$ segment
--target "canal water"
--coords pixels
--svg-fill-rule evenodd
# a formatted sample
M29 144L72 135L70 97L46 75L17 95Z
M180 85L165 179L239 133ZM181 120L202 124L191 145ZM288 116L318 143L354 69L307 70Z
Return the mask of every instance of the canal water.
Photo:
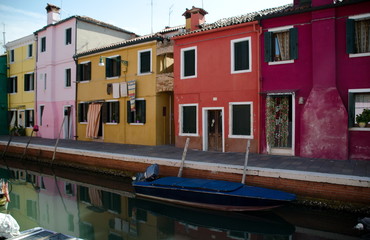
M363 232L352 229L357 223L357 218L362 214L352 214L291 205L271 211L239 213L209 211L192 208L187 208L136 198L131 187L131 180L123 177L105 174L97 174L70 168L41 165L26 164L18 162L11 166L0 161L0 178L6 178L9 183L10 197L11 201L2 212L11 214L20 225L21 231L36 227L40 227L89 240L125 240L129 239L148 240L168 240L172 239L181 240L195 239L206 240L220 239L249 240L294 240L298 239L339 240L363 239L370 236Z

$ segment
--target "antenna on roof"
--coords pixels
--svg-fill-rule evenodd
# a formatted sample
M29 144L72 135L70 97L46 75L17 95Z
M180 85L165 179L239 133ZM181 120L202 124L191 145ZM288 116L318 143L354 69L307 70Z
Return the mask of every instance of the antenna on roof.
M5 23L3 23L3 46L1 46L5 49L6 40L5 37L5 33L6 35L5 30Z
M174 5L175 4L172 4L169 9L169 22L168 26L170 27L171 26L170 21L170 17L173 11L172 9Z
M153 34L153 0L151 0L151 34Z

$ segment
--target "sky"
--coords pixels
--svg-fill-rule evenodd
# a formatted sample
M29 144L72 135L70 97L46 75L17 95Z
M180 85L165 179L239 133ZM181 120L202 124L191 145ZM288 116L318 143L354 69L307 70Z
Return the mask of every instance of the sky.
M133 0L46 0L0 0L0 28L1 32L0 43L1 47L4 45L4 31L5 33L5 43L27 36L40 29L46 25L46 12L45 8L48 2L61 8L61 20L74 15L87 16L116 26L140 35L148 34L162 30L167 26L177 26L185 24L185 20L182 14L193 6L205 9L208 13L205 17L207 23L212 23L223 18L236 16L260 10L279 6L291 3L294 0ZM0 47L0 53L4 52Z

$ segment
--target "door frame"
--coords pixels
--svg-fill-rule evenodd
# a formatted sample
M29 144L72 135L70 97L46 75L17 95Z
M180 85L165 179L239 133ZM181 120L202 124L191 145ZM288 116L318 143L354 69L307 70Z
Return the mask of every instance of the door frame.
M70 108L70 113L68 117L64 123L62 127L63 127L63 139L73 139L72 132L73 119L72 114L73 114L72 105L65 105L63 106L63 110L62 117L63 115L62 121L64 120L65 114L64 115L66 109ZM67 130L66 128L67 126L69 135L67 137L66 130ZM68 123L69 120L69 125Z
M208 151L208 111L211 110L221 110L222 120L222 152L225 152L225 120L224 107L205 107L203 108L202 109L202 130L203 140L202 138L203 151Z
M276 96L287 95L291 95L292 99L292 145L291 149L287 149L271 148L271 150L269 146L267 143L267 139L265 140L267 149L267 153L273 155L288 155L294 156L295 154L295 109L295 92L289 92L283 93L285 92L281 92L279 93L268 93L267 96ZM266 117L265 119L265 125L266 123ZM266 113L266 109L265 107L265 111Z

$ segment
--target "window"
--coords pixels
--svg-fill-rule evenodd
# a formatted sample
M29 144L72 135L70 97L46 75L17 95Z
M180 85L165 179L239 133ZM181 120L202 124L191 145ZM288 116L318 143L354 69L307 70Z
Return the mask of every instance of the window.
M196 47L193 47L189 48L181 49L181 78L183 79L188 78L192 78L197 76L197 64Z
M197 133L197 105L180 105L180 122L181 120L180 129L180 135L196 135Z
M68 45L72 43L72 30L73 29L70 28L66 29L65 34L65 45Z
M31 44L29 44L27 50L27 57L30 58L33 56L33 45Z
M349 117L349 127L358 127L358 124L356 120L356 115L360 114L362 113L364 109L370 109L370 89L350 89L349 92L349 111L348 109ZM366 128L370 128L370 124L367 124Z
M78 120L81 124L82 122L87 123L87 117L89 105L89 103L79 103L78 106Z
M89 192L90 192L88 187L80 186L78 186L79 192L78 197L79 195L79 200L86 203L91 203Z
M34 73L28 73L24 75L24 91L33 91L34 89Z
M121 199L120 195L114 193L103 191L101 191L102 197L102 203L105 208L117 213L121 213Z
M33 127L34 125L34 111L33 109L31 110L25 110L25 127Z
M231 73L249 72L251 71L250 62L251 64L251 50L250 37L246 38L233 40L231 42Z
M40 105L39 108L39 125L42 126L43 124L43 117L44 109L44 105Z
M15 76L13 77L8 78L8 93L17 93L17 77Z
M102 115L103 118L102 119L104 123L119 123L119 101L113 101L111 102L106 102L103 104Z
M26 200L27 210L27 216L33 219L37 220L37 205L36 201L30 200Z
M46 73L43 75L44 79L44 90L48 89L47 88L47 74Z
M41 44L40 48L41 52L45 52L46 50L46 37L42 37L41 40Z
M69 68L70 69L65 69L65 87L71 87L71 69Z
M265 62L270 62L283 63L294 62L291 60L298 59L298 33L297 28L291 27L283 27L285 28L271 29L267 32L266 31L264 35L265 53Z
M361 15L350 17L348 20L347 18L346 27L347 54L358 54L354 56L369 56L370 54L370 14Z
M130 102L131 101L127 101L127 122L131 124L133 123L137 123L144 124L146 121L146 101L144 100L137 100L136 99L135 104L136 111L131 111Z
M230 136L228 137L250 137L252 132L252 103L244 102L240 103L230 103Z
M90 81L91 79L91 62L86 62L78 64L78 81Z
M138 74L146 74L151 73L151 50L141 50L143 51L138 51Z
M65 194L68 195L73 196L74 194L73 188L73 184L65 182Z
M109 78L114 77L118 77L120 76L121 68L121 57L119 56L114 57L106 58L106 77Z
M11 50L10 51L10 63L13 63L15 60L15 50L13 49Z

